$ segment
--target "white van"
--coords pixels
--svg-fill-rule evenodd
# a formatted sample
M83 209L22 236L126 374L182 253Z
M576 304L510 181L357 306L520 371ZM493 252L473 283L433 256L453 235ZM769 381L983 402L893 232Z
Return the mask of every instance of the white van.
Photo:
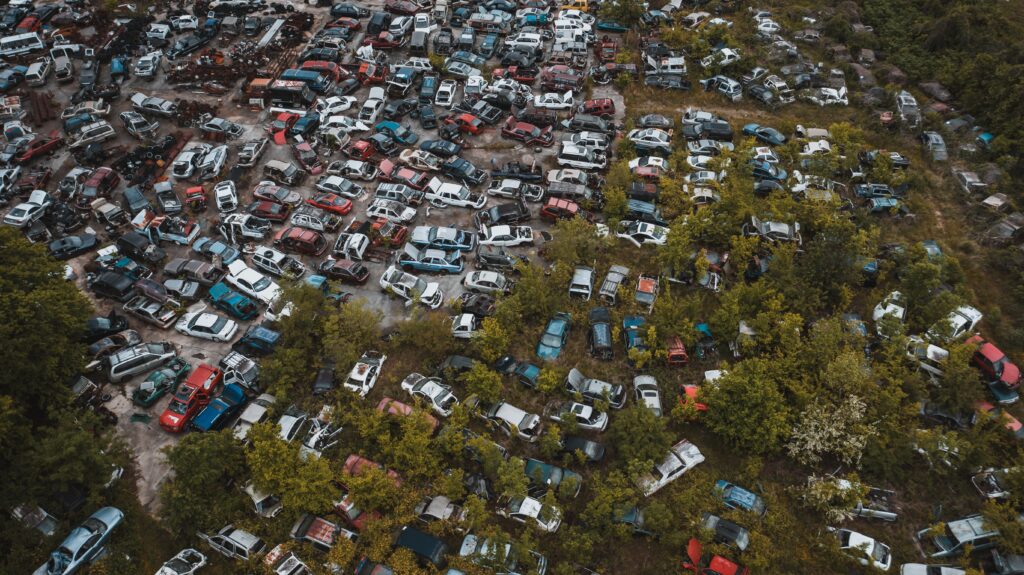
M46 45L38 33L32 32L0 38L0 56L7 57L19 55L45 49Z
M49 58L43 58L30 65L26 74L26 81L29 86L43 86L54 69L53 61Z

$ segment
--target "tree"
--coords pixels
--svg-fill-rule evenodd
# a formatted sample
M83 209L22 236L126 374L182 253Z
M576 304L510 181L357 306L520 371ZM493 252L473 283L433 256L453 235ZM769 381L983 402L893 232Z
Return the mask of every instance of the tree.
M193 433L185 435L179 443L165 450L170 467L174 472L173 477L161 486L161 516L166 527L177 536L190 536L197 530L218 529L246 512L246 506L243 495L236 489L227 489L226 485L243 483L248 473L245 454L242 446L228 429L217 433Z
M988 499L983 506L982 511L986 527L998 531L999 550L1006 554L1024 554L1024 522L1019 521L1020 511L1016 507L1009 503Z
M807 486L801 489L801 496L805 505L822 514L828 523L837 523L854 518L853 509L868 495L869 487L861 483L856 474L847 474L844 478L824 477L810 477Z
M246 454L246 460L252 472L252 479L255 485L262 490L280 496L283 507L291 509L304 509L314 512L325 511L332 508L335 491L330 483L334 476L326 459L301 455L299 444L287 442L280 438L277 424L255 424L246 436L253 442Z
M643 4L637 0L610 0L601 4L600 13L602 18L618 22L627 26L631 26L637 24L644 11Z
M511 336L499 322L497 318L493 317L488 317L483 320L482 327L474 339L473 342L482 359L488 363L492 363L501 357L506 354L511 344Z
M708 407L706 421L708 428L720 435L731 445L748 453L758 454L773 452L781 446L782 442L790 433L790 409L780 390L777 382L783 374L778 373L775 363L768 359L754 358L739 362L717 381L717 385L702 389L704 400Z
M801 415L787 446L788 454L802 464L811 465L819 463L824 456L831 455L846 465L858 465L862 454L874 430L865 420L866 408L864 401L855 395L849 395L841 400L835 405L823 401L809 405Z
M432 358L442 358L455 352L457 345L455 338L451 337L448 323L449 319L445 314L434 312L429 312L421 306L415 306L409 319L398 325L397 333L392 341L392 349L411 350L417 351Z
M626 461L644 461L661 462L673 442L674 436L666 427L666 421L644 406L631 405L619 411L615 423L608 432L610 439L619 455Z
M482 362L476 362L473 367L462 376L462 381L466 386L468 393L478 395L482 401L489 402L494 402L498 400L502 392L503 386L502 376Z
M364 300L356 300L341 307L339 311L327 317L324 325L323 348L334 360L336 365L343 370L354 364L365 350L368 342L377 341L380 335L379 330L383 317L380 312L367 306Z
M386 459L403 477L418 484L428 484L438 477L444 468L438 451L433 448L431 439L434 431L425 411L419 409L409 416L399 418L400 432L396 438L381 445Z
M936 402L955 413L971 413L977 404L985 398L984 388L979 383L979 371L970 363L975 350L975 345L961 343L952 346L948 349L949 355L942 364L943 374L938 386L934 388L933 395Z
M84 369L84 348L82 341L85 322L91 314L91 307L74 282L64 281L63 263L47 256L44 244L30 244L16 228L4 225L0 230L0 301L0 338L4 343L4 368L0 374L0 394L12 397L20 410L33 421L44 421L51 409L63 407L69 396L67 383Z

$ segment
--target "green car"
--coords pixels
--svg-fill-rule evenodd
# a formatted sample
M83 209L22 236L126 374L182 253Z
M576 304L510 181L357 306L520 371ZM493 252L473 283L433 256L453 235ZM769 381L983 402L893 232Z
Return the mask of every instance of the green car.
M190 363L177 356L163 367L149 374L132 396L133 403L139 406L148 408L167 393L176 387L178 383L185 379L191 371Z
M616 33L623 33L629 30L627 26L615 21L602 20L597 22L596 26L598 30Z

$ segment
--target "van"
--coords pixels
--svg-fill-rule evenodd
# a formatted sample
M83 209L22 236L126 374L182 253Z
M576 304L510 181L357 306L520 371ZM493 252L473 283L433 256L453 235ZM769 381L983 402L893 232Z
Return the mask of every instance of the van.
M26 82L29 86L43 86L54 69L53 61L49 58L44 58L31 64L28 69L25 76Z
M425 565L431 565L439 569L444 569L447 564L447 547L444 542L436 537L411 526L404 526L395 538L394 547L409 550L415 555L419 563Z
M109 367L108 378L111 383L118 383L139 374L148 372L157 367L166 363L177 356L176 351L172 343L165 342L143 343L121 350L109 356L106 361Z
M428 55L429 49L429 35L423 31L414 31L409 46L409 50L411 54L416 54L425 56Z
M302 178L303 172L296 167L293 163L276 160L269 160L264 167L264 175L278 183L286 185L294 185Z
M65 56L60 56L54 60L55 77L59 83L64 83L72 81L74 78L74 67L70 59Z
M123 192L123 206L125 210L134 216L143 210L153 211L153 206L145 196L140 187L136 186L127 187Z
M19 34L0 38L0 56L5 57L15 56L40 50L44 50L46 46L39 34L34 31L29 33Z
M83 127L75 140L67 146L71 149L76 149L84 147L92 143L101 142L116 137L116 132L108 122L104 121L98 121Z
M561 5L560 10L579 10L584 12L588 12L588 0L568 0Z

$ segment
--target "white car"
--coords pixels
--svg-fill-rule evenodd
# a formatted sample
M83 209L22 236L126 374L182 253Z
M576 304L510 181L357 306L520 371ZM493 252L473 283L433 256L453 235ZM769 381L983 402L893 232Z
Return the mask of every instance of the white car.
M375 93L371 89L371 93L363 104L358 114L358 120L367 124L374 124L385 105L383 90Z
M725 175L725 171L716 173L716 172L708 170L702 170L685 175L684 180L687 184L702 185L714 184L722 180Z
M591 25L595 23L596 19L594 16L586 12L576 9L569 9L567 10L561 10L558 15L558 18L564 20L577 20L585 24Z
M316 103L315 107L317 112L323 117L329 117L349 110L358 102L357 98L350 96L343 96L341 97L333 96L326 99L319 99Z
M369 131L370 127L361 121L355 119L348 116L339 115L335 115L329 117L321 123L319 130L321 133L329 130L336 129L348 134L356 132L362 132Z
M4 224L13 226L19 228L25 228L41 218L45 213L46 209L52 204L52 199L45 190L34 190L30 195L28 201L17 205L4 217Z
M527 496L517 496L509 499L505 502L500 502L496 513L524 524L528 523L533 524L542 531L550 533L556 532L562 523L562 511L555 507L545 504L538 500Z
M649 375L639 375L634 378L634 390L637 403L646 407L659 417L662 415L662 406L659 387L655 378Z
M463 313L456 316L451 316L451 333L454 338L461 339L472 339L478 333L481 326L481 320L476 316L469 313Z
M478 210L483 208L487 201L486 195L471 192L465 185L443 182L435 177L428 184L424 198L432 204L440 207L447 206L465 207Z
M959 568L948 566L931 565L916 563L907 563L900 566L900 575L967 575L967 572Z
M488 246L513 247L523 245L533 245L533 232L531 227L525 226L497 225L499 226L482 226L478 239L479 245Z
M763 85L769 89L778 92L784 91L789 89L787 83L783 79L776 75L770 75L764 80Z
M452 80L443 80L439 86L438 90L435 96L435 105L445 108L451 108L454 103L456 92L458 85L456 81Z
M238 206L238 196L234 181L230 180L226 180L216 184L213 191L217 208L220 213L230 213L235 211Z
M640 221L628 220L624 220L620 222L619 229L616 233L617 237L627 240L639 247L645 244L664 245L667 241L667 236L670 228Z
M364 353L354 366L343 384L345 388L358 394L362 397L365 397L375 385L387 356L375 351L369 351Z
M356 200L362 198L366 193L365 189L344 177L335 175L327 175L320 178L315 185L315 189L325 192L336 194L351 200Z
M367 216L370 218L380 218L398 224L409 224L414 220L417 214L417 210L402 203L394 200L380 199L375 199L367 208Z
M780 158L773 148L764 146L753 148L751 158L755 161L776 164L780 162Z
M838 539L840 550L855 559L863 565L870 565L887 572L892 565L892 556L890 548L886 545L858 532L846 529L836 529L829 526L829 530L835 532Z
M444 162L441 158L427 151L411 148L406 148L400 153L399 162L416 169L427 171L439 171Z
M199 27L199 22L197 17L192 15L180 15L169 18L171 24L177 31L192 30L197 30Z
M196 549L188 548L181 551L162 565L155 575L193 575L207 564L207 557Z
M650 472L638 480L638 485L645 496L650 496L705 460L704 456L694 444L684 439L672 447L663 461L655 466Z
M212 148L206 155L205 154L197 167L200 175L200 180L208 180L217 177L223 169L227 159L228 148L225 144Z
M765 19L760 21L757 26L758 33L763 35L770 36L774 35L782 30L782 26L773 20L769 19Z
M671 152L671 134L664 130L657 128L632 129L627 135L627 138L635 144L638 149L649 150L659 150Z
M576 104L572 90L568 90L562 94L550 92L542 95L535 96L533 100L535 108L544 108L554 110L567 110L572 108Z
M492 271L473 271L465 276L463 280L463 285L469 292L499 294L510 292L514 284L501 273Z
M379 169L373 163L357 160L338 160L330 163L326 171L330 175L339 175L351 179L357 179L367 181L374 181L379 175Z
M669 168L668 161L664 158L656 156L642 156L629 161L628 166L631 171L634 171L640 168L651 167L667 171Z
M687 157L686 162L688 166L696 170L707 170L710 166L711 162L716 159L712 156L704 155L691 155Z
M225 278L228 283L234 286L247 295L267 305L273 303L280 295L282 290L274 281L260 272L250 267L243 260L239 259L228 264L228 273Z
M264 393L248 404L243 411L232 427L232 431L235 438L240 440L245 441L251 427L256 424L266 421L269 416L271 407L276 401L275 396Z
M438 28L437 22L433 19L432 15L426 12L420 12L415 15L414 27L414 31L420 31L429 34ZM429 67L427 71L432 70Z
M540 34L524 32L520 32L515 35L506 38L504 44L509 47L515 48L519 47L536 50L543 47L543 38Z
M475 75L467 78L463 88L465 95L479 95L484 91L487 86L487 81L482 75Z
M412 274L403 271L392 264L382 275L379 281L380 288L387 292L398 296L408 303L417 302L432 309L438 309L444 302L444 294L439 284L435 282L428 282Z
M224 342L230 341L236 334L238 327L236 322L217 314L203 311L184 314L175 325L175 330L186 335L206 340Z
M804 144L800 153L801 156L805 156L826 155L831 153L831 144L825 140L820 140L816 141L808 142Z
M905 322L906 314L906 299L900 291L894 291L889 294L873 308L872 318L876 325L876 330L881 336L881 319L887 316L892 316L901 323Z
M195 173L197 166L201 163L203 159L212 149L212 145L199 143L191 146L182 151L176 158L172 164L171 169L172 176L178 179L184 179L189 178Z
M411 373L401 382L401 387L412 396L423 400L430 405L432 410L445 417L450 416L453 408L458 402L450 387L446 385L438 378L429 378L418 373Z
M578 428L589 431L603 432L607 427L609 419L608 414L597 410L591 406L573 401L564 402L556 399L545 407L545 415L550 419L557 422L564 422L573 421Z

